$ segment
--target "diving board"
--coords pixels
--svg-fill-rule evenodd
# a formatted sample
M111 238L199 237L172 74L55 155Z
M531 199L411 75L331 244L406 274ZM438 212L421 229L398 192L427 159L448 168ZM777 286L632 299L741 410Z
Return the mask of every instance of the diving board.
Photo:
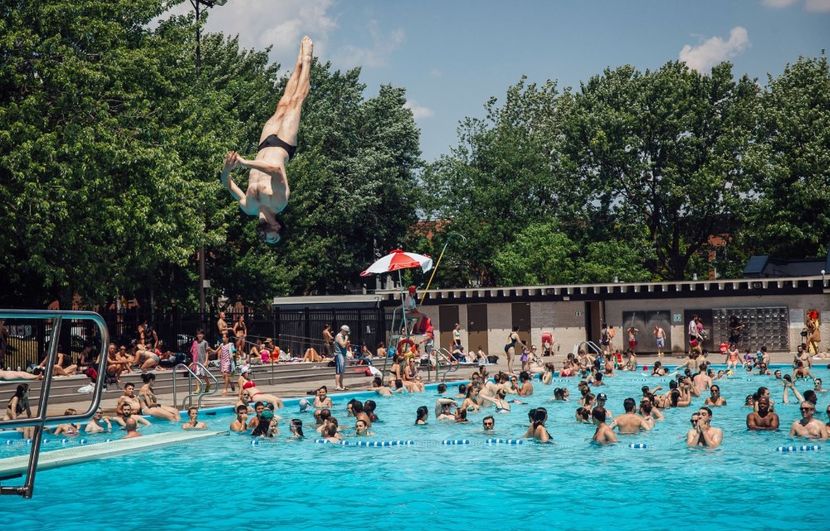
M121 439L46 452L40 454L37 469L39 471L94 460L132 453L183 442L203 439L220 435L228 435L227 431L183 431L153 434L129 439ZM0 479L18 476L27 472L29 461L29 454L13 457L0 459Z

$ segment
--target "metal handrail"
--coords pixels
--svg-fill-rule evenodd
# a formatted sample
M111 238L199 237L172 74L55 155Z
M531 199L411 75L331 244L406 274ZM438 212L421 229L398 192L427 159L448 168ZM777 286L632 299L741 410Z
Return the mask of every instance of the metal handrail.
M201 407L202 398L206 395L211 395L216 393L218 388L218 380L209 370L206 366L196 361L196 367L203 370L212 381L214 385L212 391L201 392L201 390L208 387L208 383L197 375L187 364L180 363L173 368L173 399L174 407L184 407L186 403L192 405L193 396L197 396L197 407ZM180 406L178 406L177 397L176 375L177 371L181 366L188 374L188 394L183 400ZM192 393L194 379L199 383L200 389L199 393Z
M201 408L202 400L204 396L211 395L215 394L218 390L219 385L218 380L207 367L202 364L197 362L197 367L203 369L213 383L212 390L208 391L202 392L198 395L197 406L199 408Z
M109 337L107 326L103 318L95 312L62 310L53 311L47 310L0 310L0 319L52 319L53 323L46 360L47 361L41 386L37 416L33 418L6 420L0 420L0 428L34 427L25 484L21 487L0 487L0 494L16 494L28 499L32 497L44 426L47 421L60 421L67 422L88 420L93 416L100 403L106 378L107 348ZM48 401L57 354L61 326L64 318L72 320L91 320L97 325L101 335L101 341L98 365L98 376L95 383L91 404L87 411L81 414L48 417Z
M573 352L574 355L577 355L581 347L585 345L592 351L597 354L602 353L602 349L592 340L585 341L579 342L574 345Z
M460 365L458 361L453 362L454 357L450 351L444 347L440 347L436 352L436 380L446 381L446 379L449 373L457 371ZM437 354L443 354L445 359L446 367L442 378L440 373L441 369L441 361Z

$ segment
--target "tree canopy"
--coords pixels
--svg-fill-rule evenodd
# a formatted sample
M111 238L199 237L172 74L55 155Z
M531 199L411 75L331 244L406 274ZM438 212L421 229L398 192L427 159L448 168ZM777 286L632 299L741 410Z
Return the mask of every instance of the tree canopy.
M204 245L212 300L222 296L262 304L275 295L342 293L362 287L358 273L378 256L403 243L415 251L436 254L450 241L435 286L568 283L687 278L695 274L739 275L745 258L755 253L797 258L826 254L830 235L830 76L826 55L799 59L764 83L734 74L728 62L703 75L674 60L653 71L626 66L607 69L573 88L560 88L555 80L535 84L522 77L500 97L484 102L483 116L461 120L457 146L429 165L420 160L419 133L401 86L366 87L359 68L341 71L329 63L313 62L312 89L303 109L297 153L287 169L293 195L285 213L286 235L275 249L256 239L253 220L242 213L216 178L226 150L253 155L262 125L273 112L288 76L263 51L243 50L235 37L208 33L202 36L201 68L194 61L196 22L192 14L158 19L170 2L162 0L10 0L0 5L0 158L0 305L36 308L57 297L66 304L76 292L89 304L103 303L121 294L194 309L197 299L196 251ZM247 174L234 175L244 189Z

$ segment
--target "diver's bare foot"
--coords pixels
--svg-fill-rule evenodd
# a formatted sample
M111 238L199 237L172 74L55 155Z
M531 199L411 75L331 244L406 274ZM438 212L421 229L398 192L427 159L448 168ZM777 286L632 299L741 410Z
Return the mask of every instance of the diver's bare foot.
M309 36L304 36L301 42L301 55L304 61L307 59L310 63L313 53L313 42Z

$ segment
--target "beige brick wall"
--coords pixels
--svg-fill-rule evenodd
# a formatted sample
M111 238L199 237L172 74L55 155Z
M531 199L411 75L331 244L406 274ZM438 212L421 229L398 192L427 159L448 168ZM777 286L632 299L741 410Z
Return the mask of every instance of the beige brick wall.
M470 348L469 341L469 337L467 327L468 317L467 304L459 304L459 322L461 329L461 338L462 344L466 350ZM452 327L455 323L449 323L449 326Z
M683 314L685 310L704 309L757 307L786 306L790 311L799 310L802 314L808 309L816 309L825 313L830 312L830 295L809 295L775 296L729 297L666 299L649 299L622 301L606 301L606 319L608 323L619 327L622 323L622 312L627 311L668 310L673 314L678 313ZM683 352L686 347L686 323L671 325L672 351ZM792 351L801 341L800 332L804 325L791 321L789 329L789 343ZM830 336L830 319L822 319L822 350L826 350ZM618 347L622 345L621 333L618 333L615 341Z

